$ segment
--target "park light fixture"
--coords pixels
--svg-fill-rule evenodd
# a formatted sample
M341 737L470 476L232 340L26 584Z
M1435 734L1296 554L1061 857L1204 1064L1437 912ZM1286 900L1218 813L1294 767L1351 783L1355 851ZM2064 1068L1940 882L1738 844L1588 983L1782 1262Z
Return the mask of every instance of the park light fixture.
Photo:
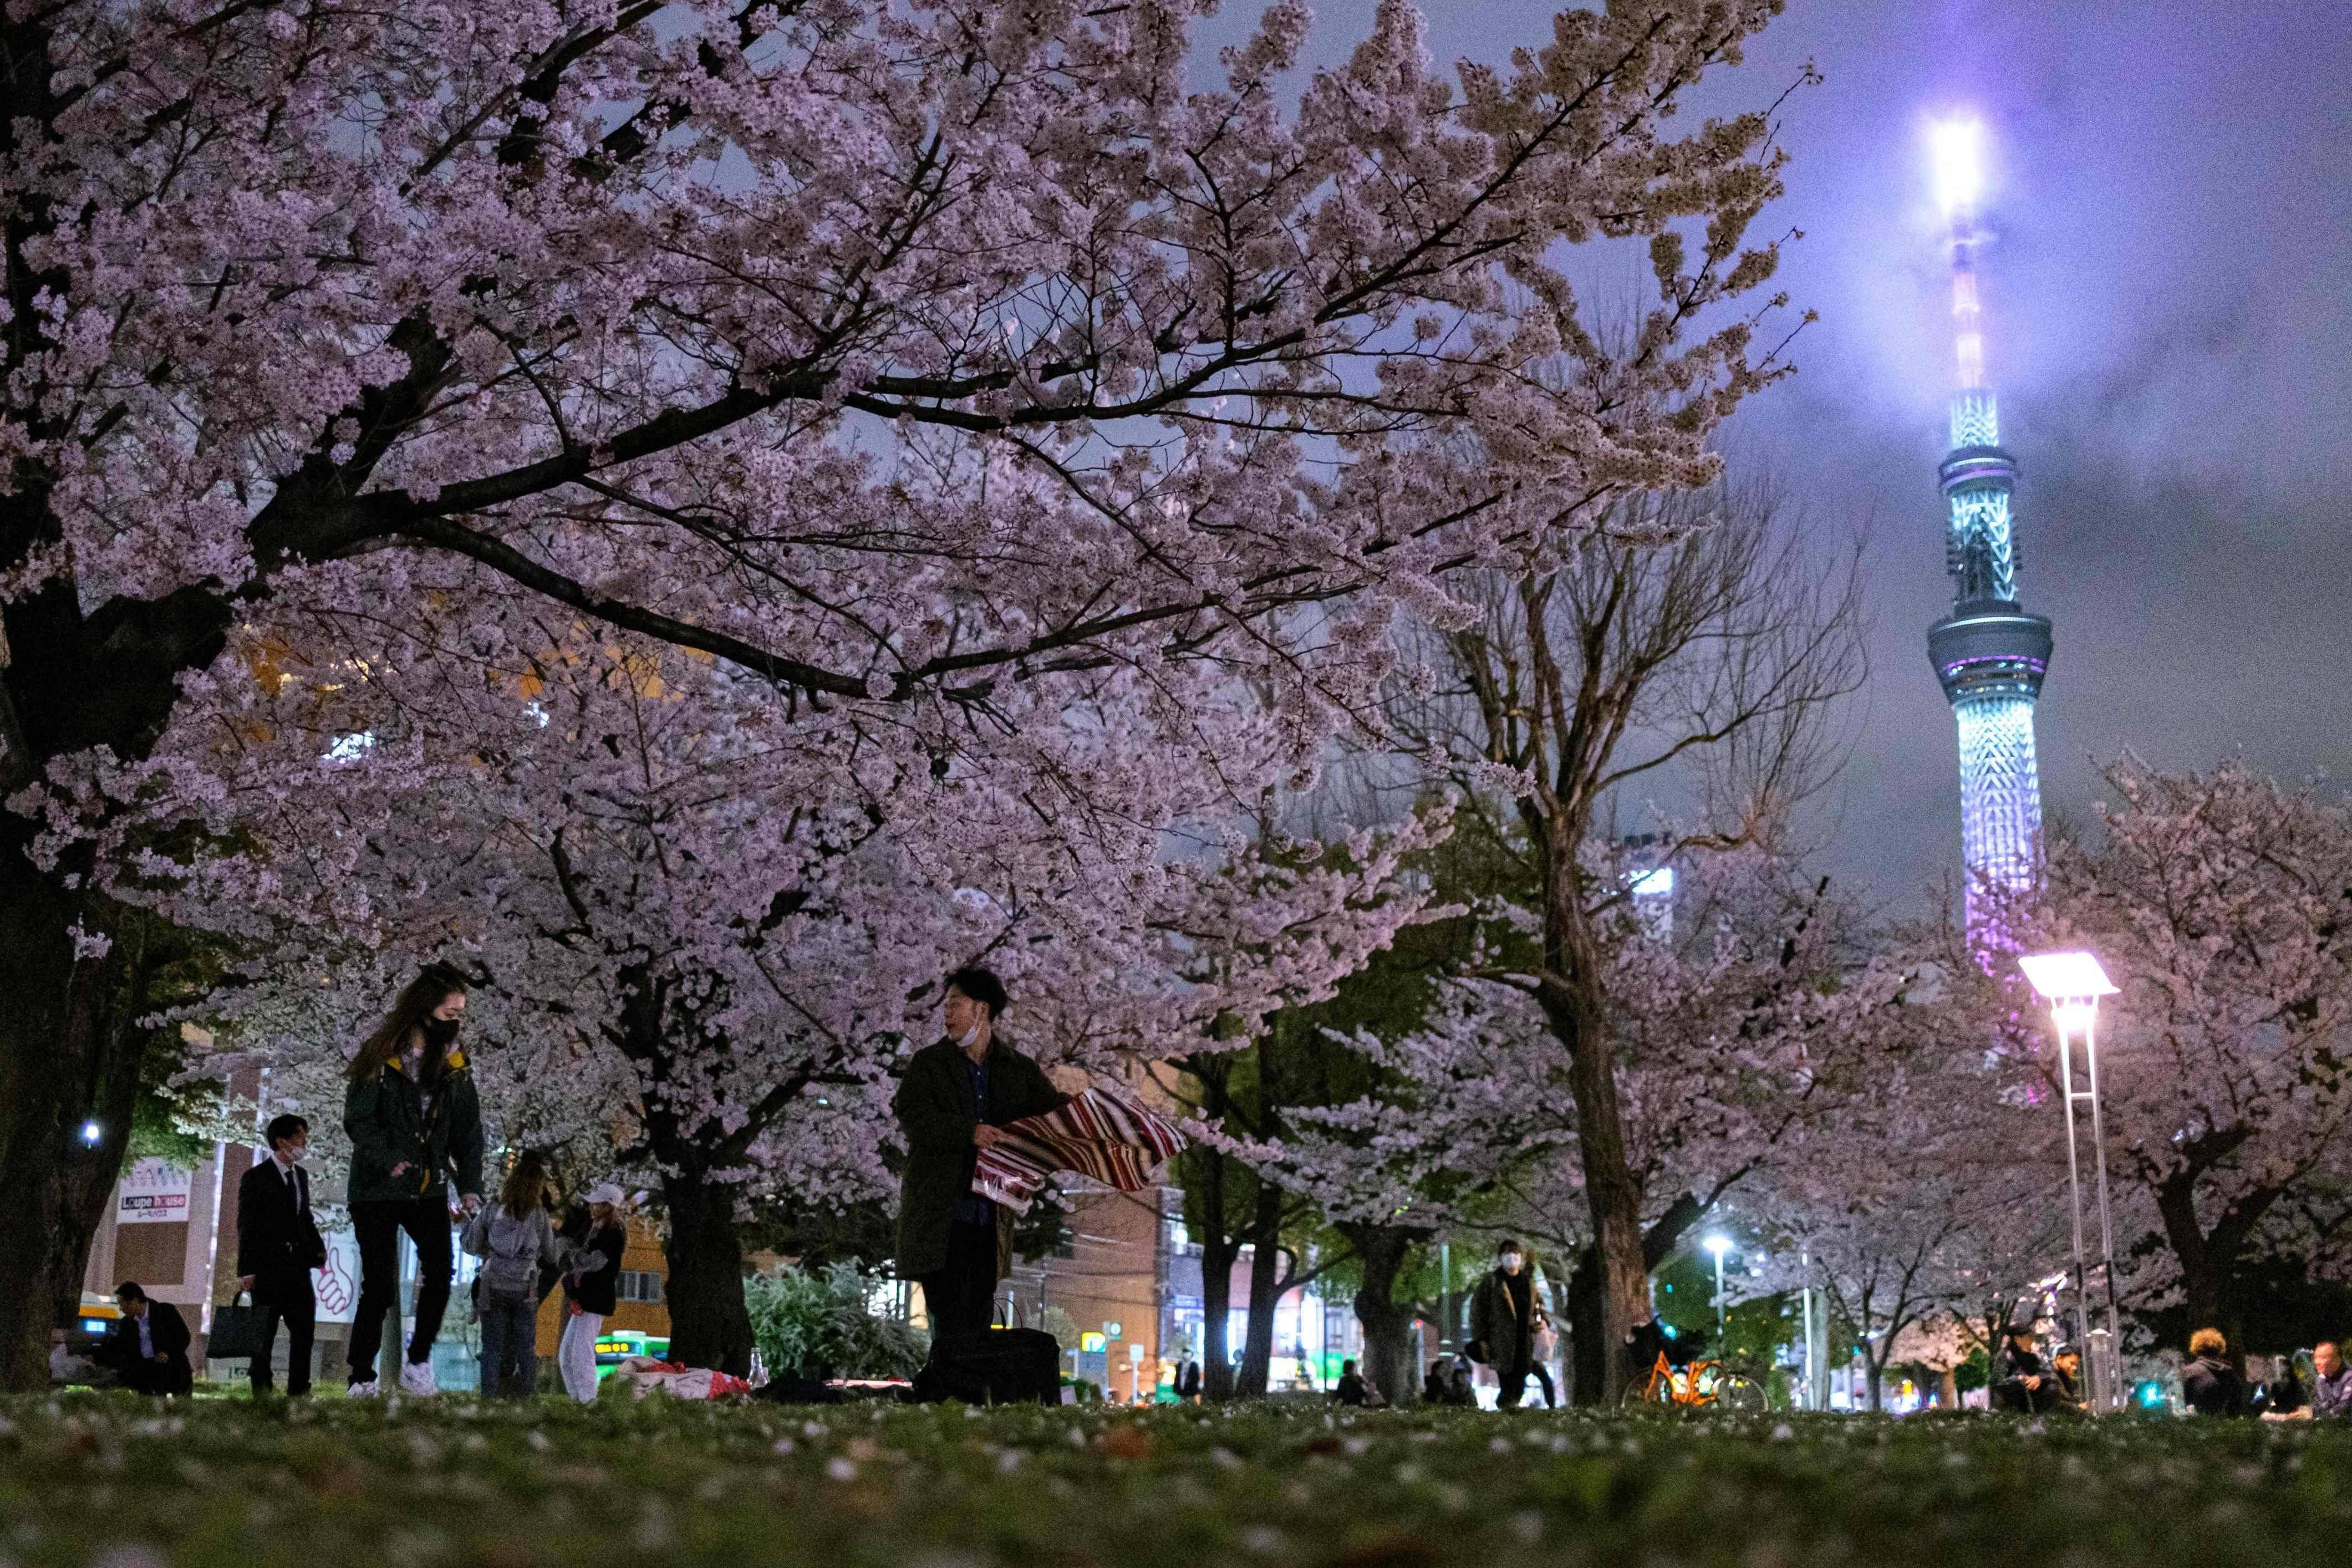
M1714 1257L1716 1275L1715 1303L1717 1321L1717 1331L1715 1350L1718 1356L1722 1353L1726 1334L1726 1317L1724 1273L1724 1257L1734 1246L1730 1238L1718 1233L1706 1237L1702 1244Z
M2095 956L2088 952L2074 951L2020 957L2020 968L2051 1008L2058 1035L2062 1088L2066 1113L2077 1333L2083 1346L2090 1384L2087 1407L2095 1414L2119 1410L2122 1405L2119 1323L2115 1285L2113 1231L2095 1041L2096 1005L2101 997L2120 993ZM2076 1126L2076 1105L2088 1102L2095 1152L2106 1326L2095 1333L2091 1329ZM2073 1040L2080 1034L2088 1086L2080 1091L2074 1087Z
M80 1130L80 1137L85 1145L94 1147L100 1143L103 1136L101 1125L96 1120L86 1120Z
M2078 951L2020 957L2020 966L2038 993L2052 1005L2061 1030L2086 1026L2095 1019L2096 1003L2099 997L2118 994L2119 988L2115 985L2094 953Z

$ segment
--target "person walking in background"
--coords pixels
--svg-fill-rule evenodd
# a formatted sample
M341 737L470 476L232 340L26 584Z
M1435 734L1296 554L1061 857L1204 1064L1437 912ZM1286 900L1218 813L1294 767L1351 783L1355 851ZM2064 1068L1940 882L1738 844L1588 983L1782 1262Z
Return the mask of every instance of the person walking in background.
M1472 1341L1480 1349L1475 1357L1493 1368L1499 1381L1497 1408L1514 1408L1520 1403L1533 1363L1534 1312L1532 1271L1528 1268L1525 1252L1517 1241L1506 1240L1499 1245L1497 1265L1479 1282L1471 1300L1470 1321Z
M1002 1139L1001 1125L1056 1109L1066 1100L1036 1064L995 1034L1009 998L1000 979L990 971L974 965L948 975L944 989L945 1036L910 1058L892 1104L908 1148L897 1237L898 1274L921 1285L938 1353L942 1339L988 1329L997 1285L1009 1271L1013 1214L971 1191L979 1152Z
M1188 1354L1180 1360L1175 1377L1174 1391L1180 1402L1199 1403L1202 1385L1202 1370L1198 1360Z
M311 1214L310 1181L299 1163L308 1145L308 1121L299 1115L280 1114L264 1131L270 1154L249 1168L238 1181L237 1267L239 1289L251 1291L259 1323L257 1344L251 1359L250 1384L256 1397L274 1392L273 1349L281 1319L287 1328L289 1348L288 1396L303 1397L310 1391L316 1311L312 1270L326 1264L327 1249Z
M537 1389L536 1322L541 1269L560 1265L562 1255L550 1210L551 1183L544 1159L533 1152L519 1156L493 1204L484 1206L467 1221L461 1240L467 1252L484 1260L476 1279L480 1329L480 1392L485 1398L531 1396Z
M604 1321L616 1308L619 1268L626 1243L625 1222L622 1213L624 1195L619 1186L607 1183L593 1188L587 1195L591 1222L587 1237L574 1252L567 1269L571 1298L558 1352L558 1362L567 1393L581 1404L593 1403L598 1394L595 1347Z
M96 1359L114 1371L122 1385L150 1395L186 1395L192 1391L193 1374L188 1353L192 1335L177 1308L169 1302L153 1302L136 1281L119 1284L115 1297L123 1315L110 1331Z
M350 1394L357 1398L379 1393L376 1363L385 1318L397 1298L398 1234L405 1230L416 1249L415 1322L398 1382L405 1392L423 1396L436 1392L429 1359L448 1300L455 1268L448 1178L453 1168L465 1214L479 1210L484 1163L483 1132L477 1093L457 1043L467 999L464 980L454 971L436 963L404 987L389 1014L362 1043L350 1065L343 1121L352 1146L348 1201L361 1259L361 1284L350 1340Z
M2190 1337L2189 1347L2192 1358L2182 1369L2183 1397L2196 1414L2221 1416L2242 1416L2251 1414L2250 1393L2242 1374L2226 1360L2228 1348L2225 1337L2217 1328L2199 1328Z
M1559 1342L1557 1332L1547 1311L1538 1307L1536 1311L1531 1365L1531 1369L1541 1389L1547 1409L1557 1408L1558 1401L1551 1368L1558 1361Z

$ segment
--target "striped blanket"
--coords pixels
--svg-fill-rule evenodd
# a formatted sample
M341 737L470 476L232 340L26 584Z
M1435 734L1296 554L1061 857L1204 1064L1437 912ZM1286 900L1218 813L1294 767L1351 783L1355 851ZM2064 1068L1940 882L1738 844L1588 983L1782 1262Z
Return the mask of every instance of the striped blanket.
M1025 1214L1038 1191L1058 1172L1072 1172L1126 1193L1150 1186L1158 1167L1184 1146L1184 1138L1172 1124L1113 1089L1097 1087L1073 1099L1056 1110L1008 1123L1002 1130L1007 1136L979 1153L972 1193Z

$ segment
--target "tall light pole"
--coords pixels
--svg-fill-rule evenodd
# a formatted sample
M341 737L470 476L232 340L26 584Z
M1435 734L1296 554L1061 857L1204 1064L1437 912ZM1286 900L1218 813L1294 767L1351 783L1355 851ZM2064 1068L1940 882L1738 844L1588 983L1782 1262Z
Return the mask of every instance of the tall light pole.
M1714 1257L1716 1279L1715 1285L1715 1301L1717 1322L1716 1353L1718 1358L1723 1354L1726 1336L1726 1319L1724 1275L1724 1257L1733 1245L1728 1237L1717 1234L1706 1237L1702 1244Z
M2119 1325L2115 1289L2113 1236L2095 1031L2098 998L2119 992L2095 956L2085 951L2021 957L2020 965L2037 992L2051 1004L2060 1046L2062 1089L2065 1102L2078 1332L2091 1382L2088 1405L2095 1412L2105 1413L2120 1407ZM2096 1183L2106 1321L2103 1342L2091 1332L2076 1130L2076 1104L2088 1101L2096 1160ZM2080 1029L2086 1068L2087 1089L2078 1090L2074 1084L2072 1037Z

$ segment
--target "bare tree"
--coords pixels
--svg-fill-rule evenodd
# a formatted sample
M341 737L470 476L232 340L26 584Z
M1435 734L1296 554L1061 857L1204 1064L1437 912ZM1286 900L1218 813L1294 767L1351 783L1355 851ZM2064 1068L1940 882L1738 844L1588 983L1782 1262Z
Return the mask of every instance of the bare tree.
M1832 777L1843 752L1834 708L1866 675L1857 537L1825 559L1785 511L1769 478L1623 500L1591 537L1515 570L1491 571L1464 587L1475 613L1465 625L1423 625L1408 635L1409 670L1392 690L1388 718L1409 749L1462 790L1467 824L1525 855L1541 901L1540 963L1535 972L1496 975L1532 994L1570 1058L1569 1081L1601 1275L1602 1343L1615 1345L1648 1313L1641 1177L1628 1153L1600 922L1633 891L1627 879L1596 871L1588 852L1622 807L1673 791L1683 827L1658 835L1654 865L1744 846L1785 848L1795 806ZM1613 1401L1625 1376L1621 1356L1603 1356L1602 1386L1578 1396Z

